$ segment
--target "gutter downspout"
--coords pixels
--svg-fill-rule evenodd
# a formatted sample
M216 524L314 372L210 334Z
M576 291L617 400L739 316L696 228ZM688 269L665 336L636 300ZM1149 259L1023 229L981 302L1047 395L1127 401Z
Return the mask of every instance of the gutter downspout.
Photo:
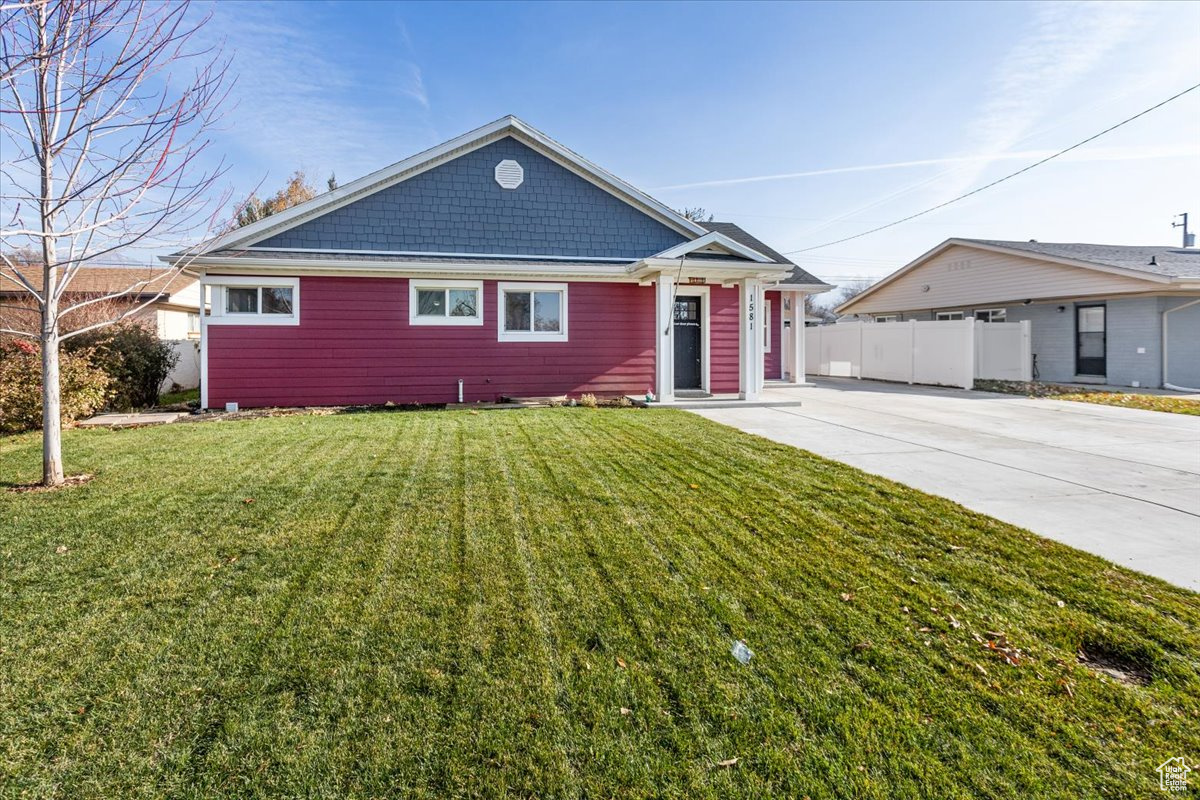
M1178 391L1200 392L1200 389L1177 386L1168 382L1168 315L1173 312L1200 304L1200 298L1172 308L1162 311L1162 387Z

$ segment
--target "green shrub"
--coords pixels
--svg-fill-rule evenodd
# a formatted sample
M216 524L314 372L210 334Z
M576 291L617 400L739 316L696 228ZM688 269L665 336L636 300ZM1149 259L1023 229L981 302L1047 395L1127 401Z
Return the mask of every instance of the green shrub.
M42 391L40 346L23 339L0 341L0 433L7 434L40 428L42 421ZM105 372L92 364L87 351L73 353L60 353L60 400L63 424L68 424L79 418L89 416L104 406L112 380Z
M157 405L160 387L178 361L178 355L168 343L158 338L153 331L136 323L126 322L88 332L64 341L64 350L71 352L89 352L91 363L105 372L114 380L113 390L110 394L109 407L115 410L127 410Z

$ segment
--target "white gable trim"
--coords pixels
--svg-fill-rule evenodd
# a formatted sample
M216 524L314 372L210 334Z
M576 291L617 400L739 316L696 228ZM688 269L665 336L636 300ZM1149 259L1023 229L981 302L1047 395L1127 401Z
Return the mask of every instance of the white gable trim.
M746 258L759 263L774 263L771 259L759 252L736 241L724 234L714 231L693 240L682 243L652 256L654 258L667 259L678 258L716 246L738 256Z
M901 278L951 247L958 246L1007 254L1037 261L1041 261L1145 280L1152 283L1169 284L1175 281L1171 277L1142 271L1047 255L1021 249L981 243L963 239L950 238L915 259L876 283L855 297L834 309L835 313L840 314L854 313L851 309L860 302L865 300L877 291Z
M526 123L510 115L360 178L347 184L259 221L214 238L200 245L198 252L203 253L234 247L246 247L412 177L507 136L511 136L588 181L684 235L697 236L705 234L707 230L575 153Z

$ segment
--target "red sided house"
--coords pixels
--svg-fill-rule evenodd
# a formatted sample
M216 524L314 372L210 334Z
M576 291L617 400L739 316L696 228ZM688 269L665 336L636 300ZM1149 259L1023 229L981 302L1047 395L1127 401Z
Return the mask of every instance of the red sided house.
M803 294L831 289L731 223L694 223L511 115L318 197L168 258L201 275L209 310L202 319L202 407L268 406L495 401L504 397L644 394L651 390L662 403L690 393L757 398L765 379L803 381Z

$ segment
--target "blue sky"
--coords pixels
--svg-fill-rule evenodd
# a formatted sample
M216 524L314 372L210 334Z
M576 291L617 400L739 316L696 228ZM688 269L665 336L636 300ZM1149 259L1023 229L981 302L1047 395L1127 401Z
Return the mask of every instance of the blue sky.
M297 167L321 186L331 171L345 182L511 112L577 151L674 207L700 206L741 225L785 252L847 236L934 205L1084 138L1200 81L1200 3L852 3L410 4L326 2L215 3L208 35L225 37L238 79L231 111L213 146L232 167L227 177L237 192L275 188ZM921 220L841 245L795 254L795 260L831 282L884 275L949 236L1147 244L1175 243L1172 215L1191 210L1200 230L1200 90L1070 156Z

